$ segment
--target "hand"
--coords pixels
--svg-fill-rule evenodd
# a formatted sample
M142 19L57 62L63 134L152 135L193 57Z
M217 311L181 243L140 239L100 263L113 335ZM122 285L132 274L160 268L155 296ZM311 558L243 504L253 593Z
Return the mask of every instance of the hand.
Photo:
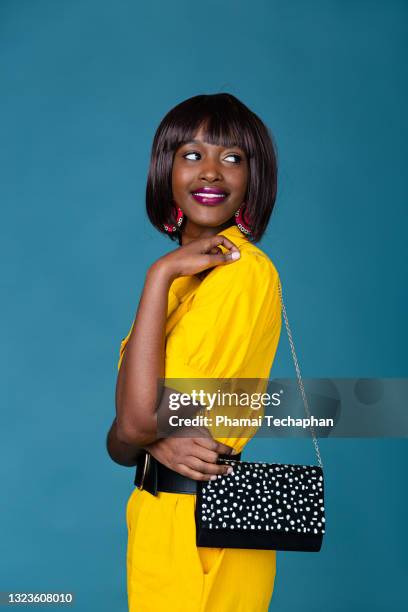
M144 447L147 450L161 463L182 475L195 480L209 481L212 475L226 474L232 467L225 465L216 464L218 454L230 454L232 448L214 440L205 427L192 427L191 430L193 434L195 430L207 434L207 437L168 437L160 439Z
M197 239L190 242L186 245L178 248L170 253L160 258L153 264L152 268L159 269L164 269L171 278L194 275L215 266L229 264L240 258L240 252L237 246L221 234L210 237ZM224 254L218 245L224 246L228 251Z

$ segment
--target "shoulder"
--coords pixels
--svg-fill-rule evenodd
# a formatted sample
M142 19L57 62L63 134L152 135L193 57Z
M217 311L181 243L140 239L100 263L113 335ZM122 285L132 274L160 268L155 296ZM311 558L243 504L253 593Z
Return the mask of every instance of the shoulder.
M240 259L232 263L214 268L209 276L221 282L235 281L250 285L257 281L267 284L277 282L278 278L278 272L273 262L265 252L253 243L247 242L239 247L241 255Z
M271 258L258 246L249 242L241 247L241 257L243 264L242 269L245 269L260 273L271 279L278 280L278 272Z
M198 298L211 295L212 299L218 298L223 300L229 297L231 301L235 302L247 296L249 300L263 300L267 294L273 294L277 286L279 277L276 267L267 254L254 244L248 242L240 246L241 256L239 260L227 264L214 267L201 283L197 293Z

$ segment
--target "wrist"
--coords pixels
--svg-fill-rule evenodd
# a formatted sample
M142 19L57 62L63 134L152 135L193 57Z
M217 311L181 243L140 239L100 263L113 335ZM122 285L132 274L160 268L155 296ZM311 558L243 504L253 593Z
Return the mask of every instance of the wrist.
M178 277L178 273L173 269L169 262L166 262L164 258L160 258L152 264L149 268L147 274L148 277L152 277L156 280L158 279L171 285L174 279Z

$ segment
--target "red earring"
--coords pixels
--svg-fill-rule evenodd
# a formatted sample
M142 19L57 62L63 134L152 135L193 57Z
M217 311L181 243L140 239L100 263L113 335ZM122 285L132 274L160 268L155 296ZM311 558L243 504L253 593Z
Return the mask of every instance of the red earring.
M172 207L175 212L176 220L176 224L163 224L164 230L169 233L173 233L179 229L183 221L184 216L182 211L178 206L174 206L174 203Z
M252 231L250 225L250 221L249 217L247 213L247 208L245 202L235 213L235 222L239 229L245 234L250 235Z

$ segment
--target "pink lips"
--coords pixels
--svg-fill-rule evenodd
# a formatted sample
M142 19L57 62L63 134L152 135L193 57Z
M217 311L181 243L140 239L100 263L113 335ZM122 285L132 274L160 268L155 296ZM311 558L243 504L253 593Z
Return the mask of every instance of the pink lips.
M213 206L225 201L228 196L226 192L218 188L203 187L198 189L192 193L192 197L198 202L205 205Z

